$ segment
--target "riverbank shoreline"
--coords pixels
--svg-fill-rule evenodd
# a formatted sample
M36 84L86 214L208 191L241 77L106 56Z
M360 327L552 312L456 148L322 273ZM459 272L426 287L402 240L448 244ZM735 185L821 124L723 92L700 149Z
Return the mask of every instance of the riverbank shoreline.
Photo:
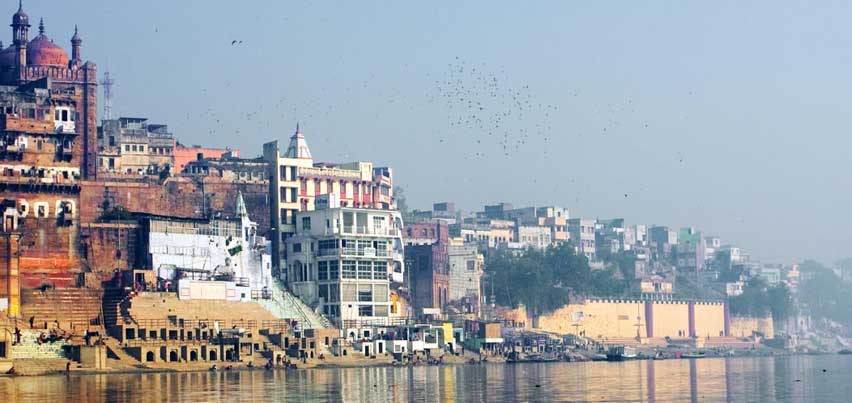
M431 366L465 366L488 365L507 365L521 363L568 363L591 362L607 362L606 358L592 359L544 361L507 361L501 357L491 357L485 361L477 361L471 362L465 358L454 356L450 359L439 364L429 364L425 362L405 364L394 361L363 358L344 360L337 360L329 362L312 363L294 368L275 367L270 369L256 365L250 367L246 364L240 363L236 365L225 363L221 367L217 366L216 372L295 371L310 369L382 368L420 367ZM52 370L39 373L14 373L0 374L3 378L51 376L71 376L112 375L171 373L187 373L210 372L212 366L205 364L192 364L182 363L173 366L166 364L155 366L146 366L142 364L124 367L113 367L104 369L74 368L69 372L62 370ZM833 355L832 353L813 353L790 352L768 348L754 350L746 350L730 354L709 354L699 358L694 358L669 356L662 358L654 358L653 356L643 355L629 361L646 361L650 360L661 361L684 359L752 358L763 357Z

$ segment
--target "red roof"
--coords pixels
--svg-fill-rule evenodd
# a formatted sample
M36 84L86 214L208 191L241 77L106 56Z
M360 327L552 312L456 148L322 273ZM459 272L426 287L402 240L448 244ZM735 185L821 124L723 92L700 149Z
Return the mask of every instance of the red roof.
M27 44L27 65L45 65L68 66L69 58L64 49L57 45L43 33L42 32Z

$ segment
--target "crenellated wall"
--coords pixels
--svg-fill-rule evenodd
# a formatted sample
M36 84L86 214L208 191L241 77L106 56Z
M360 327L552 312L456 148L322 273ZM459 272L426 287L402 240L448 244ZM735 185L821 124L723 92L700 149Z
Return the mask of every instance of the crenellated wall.
M723 302L707 301L658 301L591 299L579 304L569 304L552 312L531 318L523 307L505 313L504 318L524 323L529 327L561 334L577 334L596 339L630 339L639 337L666 338L685 338L690 336L705 337L718 337L726 335L725 322L725 306ZM749 323L742 323L743 330L748 327Z

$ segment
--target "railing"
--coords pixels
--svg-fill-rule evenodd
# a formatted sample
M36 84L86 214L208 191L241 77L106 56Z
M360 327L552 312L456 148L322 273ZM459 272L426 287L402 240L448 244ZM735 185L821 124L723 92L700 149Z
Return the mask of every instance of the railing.
M186 319L178 318L174 320L168 319L139 319L132 325L134 328L149 329L156 329L160 328L171 329L208 329L213 330L217 321L220 330L226 330L235 327L242 329L250 330L269 329L276 332L284 332L291 328L288 320L265 320L261 321L245 319L226 320L220 319Z
M343 226L343 230L342 233L347 234L370 235L393 236L400 236L400 230L396 228L389 228L361 226Z

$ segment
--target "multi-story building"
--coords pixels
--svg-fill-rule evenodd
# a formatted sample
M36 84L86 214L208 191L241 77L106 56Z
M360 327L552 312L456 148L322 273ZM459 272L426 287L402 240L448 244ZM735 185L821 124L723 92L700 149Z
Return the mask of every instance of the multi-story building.
M173 151L173 160L174 160L172 172L175 175L184 171L187 164L192 161L209 158L221 158L227 154L233 157L240 157L240 150L233 150L229 148L215 148L203 147L199 145L186 146L176 141Z
M344 330L359 328L366 323L377 324L388 323L390 318L408 314L395 289L403 282L405 267L401 228L401 217L399 211L364 208L342 207L335 193L317 199L316 210L295 212L296 232L284 242L287 252L284 272L287 283L294 294L307 304L320 310Z
M595 219L590 219L574 218L568 220L568 230L575 249L579 253L583 254L591 262L597 259L595 230L597 222Z
M517 226L534 226L545 227L549 229L551 233L550 238L552 242L562 242L568 240L569 236L567 229L568 210L564 208L553 206L547 207L528 207L506 211L501 214L510 220L514 220ZM515 241L523 242L516 237Z
M8 299L9 315L18 315L20 308L20 290L43 286L64 287L74 285L83 269L83 262L79 254L79 231L80 181L95 178L96 124L97 87L96 65L82 60L81 50L82 40L76 31L71 39L71 57L48 37L43 22L39 26L39 34L30 41L29 36L30 23L28 14L20 7L12 17L12 45L0 51L0 184L3 220L0 248L7 249L0 273L0 298Z
M714 259L716 251L721 247L721 238L714 236L704 236L704 251L705 255L704 257L705 263L710 261Z
M522 249L531 248L541 250L545 249L553 245L552 232L551 228L540 226L516 226L516 232L515 241Z
M536 213L538 221L537 225L549 228L551 232L551 239L554 243L567 241L569 238L569 233L567 227L567 221L569 217L568 210L569 209L555 206L551 206L547 207L538 207Z
M606 253L612 255L629 248L625 244L625 230L624 219L618 219L598 220L596 224L595 237L598 254Z
M166 125L148 123L147 118L122 117L114 120L104 120L98 130L97 138L98 142L98 171L128 174L146 175L155 175L164 171L171 172L174 165L174 150L176 143L173 136Z
M682 228L678 236L678 244L676 250L676 265L679 269L692 272L697 272L705 269L705 237L703 237L701 232L691 227L687 228Z
M395 209L393 190L392 172L390 168L384 167L374 168L371 162L357 162L341 164L315 163L304 136L297 125L286 151L281 154L277 140L264 144L264 159L270 163L270 195L272 199L271 214L273 237L273 263L280 265L286 261L286 252L283 248L284 241L296 231L295 213L314 210L317 196L332 194L338 196L341 207L390 210Z
M649 244L651 247L653 261L659 263L672 263L673 259L676 262L674 254L676 253L676 245L678 244L677 231L673 230L666 226L651 226L648 231Z
M484 208L483 216L490 219L495 219L504 220L509 218L508 215L513 209L512 204L503 202L493 205L486 205Z
M639 246L645 246L649 245L648 234L648 226L641 224L632 226L634 235L634 240L633 244Z
M406 228L405 246L405 256L409 272L408 276L412 306L415 314L422 314L435 309L443 309L450 299L449 290L450 286L448 249L449 237L448 226L437 223L419 223L410 228Z
M465 244L459 240L459 242L451 242L447 249L449 266L449 302L460 307L467 313L479 314L481 307L481 279L484 273L484 258L475 245Z
M407 217L404 217L406 223L427 222L438 222L449 225L457 222L456 212L454 203L450 202L441 202L439 203L433 203L433 210L417 210L411 211Z

